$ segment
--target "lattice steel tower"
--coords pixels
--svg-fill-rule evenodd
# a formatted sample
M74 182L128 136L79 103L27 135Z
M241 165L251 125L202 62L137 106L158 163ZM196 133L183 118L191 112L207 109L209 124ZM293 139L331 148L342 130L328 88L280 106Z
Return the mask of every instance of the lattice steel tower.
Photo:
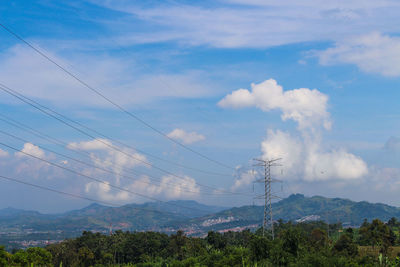
M278 158L276 159L267 160L259 159L254 159L257 163L253 166L259 166L263 167L264 171L264 177L255 181L259 183L264 183L264 187L265 193L256 197L258 199L264 199L264 206L263 229L263 237L265 234L265 230L268 224L271 224L272 239L274 239L274 231L273 216L272 203L272 199L279 198L273 194L272 189L272 182L281 182L276 179L272 179L271 174L271 167L276 166L282 166L276 162L282 159Z

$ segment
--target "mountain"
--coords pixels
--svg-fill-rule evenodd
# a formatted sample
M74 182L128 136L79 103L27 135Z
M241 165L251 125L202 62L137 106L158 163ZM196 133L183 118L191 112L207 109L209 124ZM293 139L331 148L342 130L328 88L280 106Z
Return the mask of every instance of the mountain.
M359 202L355 202L348 199L336 198L326 198L321 196L307 197L300 194L296 194L276 203L274 203L273 208L277 218L282 218L286 220L295 220L305 216L314 215L320 216L320 219L331 223L340 222L351 225L360 225L364 219L371 220L377 218L383 221L387 221L392 217L400 217L400 208L379 203L370 203L365 201Z
M7 207L9 208L0 209L0 217L7 217L19 215L26 215L31 214L29 215L35 214L39 214L39 212L35 211L29 211L20 209L16 209L11 207Z
M227 208L201 204L194 201L183 201L155 202L150 202L142 204L130 204L119 207L109 207L94 203L82 209L75 210L60 214L44 214L34 211L27 211L10 208L0 210L0 231L32 229L36 231L54 231L61 230L65 232L80 232L85 230L98 231L105 231L112 227L113 229L136 230L160 230L160 226L176 221L180 221L202 216L211 213L218 212Z
M60 214L44 214L34 211L28 211L9 208L0 210L0 243L13 241L13 245L24 240L59 240L80 235L82 231L90 231L107 233L110 227L114 230L147 231L160 231L168 233L173 233L180 229L184 230L187 234L200 236L205 234L210 230L221 231L249 229L258 228L262 222L264 206L246 206L230 208L204 205L193 201L181 201L153 202L141 204L130 204L119 207L109 207L97 204L92 204L82 209L75 210ZM290 220L300 222L315 220L322 220L332 223L341 222L347 225L356 226L360 225L364 219L371 220L377 218L386 221L393 217L400 217L400 208L378 203L356 202L347 199L335 198L327 198L320 196L306 197L300 194L295 194L273 204L274 219Z
M383 221L387 221L392 217L400 218L400 208L378 203L377 204L365 202L355 202L347 199L335 198L327 198L320 196L306 197L301 194L294 194L285 199L272 204L274 220L282 219L285 221L292 221L303 222L313 220L322 220L331 223L341 222L345 225L354 226L359 226L365 218L370 221L377 218ZM182 223L179 227L197 232L206 232L209 230L236 229L240 229L244 227L253 228L258 227L263 218L263 206L244 206L228 209L220 212L189 220Z

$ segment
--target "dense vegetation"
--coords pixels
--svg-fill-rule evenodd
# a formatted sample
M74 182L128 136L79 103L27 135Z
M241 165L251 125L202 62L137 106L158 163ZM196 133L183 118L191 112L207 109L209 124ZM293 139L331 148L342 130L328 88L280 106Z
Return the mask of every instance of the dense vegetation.
M5 245L7 250L23 248L25 241L37 240L39 244L44 244L48 239L52 242L80 236L83 231L101 232L107 233L110 226L126 231L151 231L164 232L170 234L176 233L179 228L198 236L205 236L210 231L216 231L240 227L254 230L262 219L263 213L263 206L246 206L231 208L225 208L213 206L208 206L192 201L179 200L166 203L158 202L152 202L141 204L130 204L119 207L109 207L96 204L92 204L82 209L67 212L60 214L42 214L38 212L20 210L9 208L0 210L0 244ZM345 227L351 226L356 227L360 226L365 218L371 221L376 218L386 222L392 217L400 218L400 208L390 206L382 204L376 204L365 202L355 202L350 200L337 198L328 198L317 196L309 197L299 194L295 194L273 204L274 215L286 221L296 221L309 220L311 215L313 221L317 219L329 222L342 222Z
M386 223L376 219L370 222L365 221L359 229L342 229L341 224L328 225L323 222L302 223L296 224L280 221L275 225L276 237L273 241L268 232L264 238L260 229L254 233L249 231L220 233L211 231L205 238L188 237L181 230L171 236L162 233L152 232L129 232L117 231L111 235L104 235L99 233L83 232L82 236L43 248L30 248L26 250L20 250L9 253L0 247L0 266L151 266L325 266L400 266L400 238L399 234L400 222L393 218Z

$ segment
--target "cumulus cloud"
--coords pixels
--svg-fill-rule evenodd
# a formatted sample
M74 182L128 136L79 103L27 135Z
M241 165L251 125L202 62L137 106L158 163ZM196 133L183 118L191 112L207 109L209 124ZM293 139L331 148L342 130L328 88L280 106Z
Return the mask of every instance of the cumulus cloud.
M303 144L302 140L293 138L290 134L279 130L274 131L270 129L267 133L267 137L261 144L261 150L265 159L282 158L283 162L285 166L285 169L290 170L298 169L301 163L301 159L304 158L304 151Z
M328 98L326 95L315 89L302 88L286 91L284 93L282 86L278 85L274 79L270 79L258 84L251 84L251 91L244 89L239 89L224 97L218 104L220 107L229 108L233 108L256 107L266 112L271 110L278 109L282 111L281 118L284 120L291 119L297 122L300 128L305 128L312 127L321 122L326 129L330 129L331 125L329 114L327 111L327 104Z
M347 152L343 149L332 150L328 151L322 149L322 145L315 139L310 140L306 138L302 139L293 137L287 132L268 130L267 137L261 144L264 159L278 158L282 158L282 163L286 171L284 175L286 178L297 179L302 178L308 181L317 180L340 179L356 179L368 174L368 168L365 162L359 157Z
M30 155L40 158L44 158L45 156L45 152L37 146L36 146L31 143L25 143L21 152L16 152L16 156L21 157L30 157L29 155ZM24 154L25 152L26 154Z
M13 170L18 174L23 174L27 176L27 177L51 179L55 177L64 177L64 171L50 164L38 159L43 159L47 161L51 161L56 158L54 154L50 153L45 153L45 151L38 146L28 142L24 144L22 149L19 151L14 153L14 156L8 164L13 166Z
M167 176L163 176L159 184L150 181L149 177L145 176L140 177L139 179L128 185L123 187L129 191L135 192L152 197L159 197L167 199L179 199L196 198L200 192L200 190L194 179L188 176L184 176L182 179L169 175ZM86 193L92 194L96 195L99 199L107 201L121 201L125 202L130 201L147 201L148 199L139 196L125 191L121 191L113 190L109 183L102 183L90 182L86 184L85 189Z
M255 170L248 170L244 172L240 172L238 177L236 178L232 187L231 186L231 190L235 191L238 189L250 184L256 179L257 173Z
M3 158L8 156L9 154L7 151L0 149L0 158Z
M205 139L205 136L202 135L196 132L186 132L186 131L182 129L177 128L166 135L169 137L177 140L180 141L185 144L190 144L201 141Z
M115 146L109 139L95 139L90 141L75 142L68 144L68 148L76 150L82 150L90 152L91 158L94 164L100 167L113 170L115 174L114 176L107 174L103 180L105 183L92 182L86 183L85 188L86 193L93 195L102 200L109 201L127 202L132 201L140 201L144 200L142 197L125 191L122 191L112 188L111 184L116 185L130 191L139 193L143 195L154 196L170 199L195 197L199 194L200 190L194 179L188 176L184 176L180 179L171 175L164 176L157 182L144 175L135 177L129 176L133 179L121 179L124 171L141 166L150 167L143 162L148 162L145 156L131 149L122 147L117 148L123 152L114 150L109 146ZM84 173L92 176L95 175L104 174L103 171L92 168L85 168Z
M393 37L376 32L338 41L335 46L326 50L317 53L319 60L322 65L346 64L353 64L359 67L362 71L380 74L386 76L400 76L400 37Z
M180 198L193 197L199 194L200 190L196 183L194 179L188 176L184 176L182 180L172 175L162 176L162 180L158 190L164 194L168 198Z
M129 192L125 191L121 191L113 190L109 182L103 183L90 182L85 185L85 192L89 194L93 194L97 196L100 199L104 201L122 201L124 202L133 198Z
M143 155L131 149L127 148L121 148L114 145L110 140L98 138L93 140L79 142L75 142L69 143L67 147L70 149L79 150L89 151L90 153L92 162L97 166L108 169L112 169L116 174L115 176L117 185L121 184L120 183L120 178L122 171L126 168L132 168L138 166L148 166L147 158ZM92 170L97 172L99 170Z
M274 109L278 109L282 111L281 117L283 121L290 119L294 120L298 125L298 129L299 133L294 138L290 133L278 130L268 130L266 139L260 144L264 159L281 158L285 171L284 178L299 179L303 179L309 181L335 179L356 179L365 176L368 172L367 164L359 157L348 152L344 148L330 149L325 149L322 144L321 135L321 130L329 130L331 126L330 115L327 109L327 105L328 97L315 89L311 90L306 88L296 89L284 92L281 86L279 86L275 80L271 79L259 84L252 84L252 90L241 89L237 90L226 96L217 105L226 108L233 108L256 107L266 112Z

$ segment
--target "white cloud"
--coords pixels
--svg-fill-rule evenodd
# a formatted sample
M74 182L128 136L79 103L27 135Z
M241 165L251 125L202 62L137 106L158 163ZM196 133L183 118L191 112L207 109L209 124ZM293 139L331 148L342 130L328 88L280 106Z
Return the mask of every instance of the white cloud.
M277 130L277 131L268 130L267 138L261 144L264 159L282 158L281 162L285 171L284 177L290 179L303 179L309 181L336 179L357 179L365 176L368 172L367 164L359 157L347 152L343 149L333 150L323 150L321 144L315 139L295 139L288 133Z
M309 181L317 180L340 179L344 180L361 178L368 173L368 168L366 163L360 158L348 152L341 148L337 149L325 149L320 138L322 130L329 130L331 126L330 115L327 109L328 97L317 90L312 90L305 88L292 90L284 92L281 86L279 86L275 80L271 79L259 84L252 84L252 90L241 89L237 90L226 96L218 103L219 106L227 108L233 108L256 107L266 112L274 109L278 109L282 111L281 117L283 121L291 119L298 123L298 133L296 138L292 137L289 133L278 130L268 130L266 139L260 144L264 159L282 158L282 162L285 172L284 176L288 179L301 179Z
M109 150L113 151L111 147L109 146L113 146L112 142L106 139L98 138L99 139L89 140L91 141L73 142L68 144L67 146L69 149L78 150L90 150L88 151L97 150L104 150L108 151Z
M30 155L40 158L45 158L45 152L37 146L36 146L31 143L25 143L21 152L17 152L15 153L17 157L30 157L29 155ZM25 152L26 154L24 154Z
M80 54L75 52L71 55L63 56L57 52L45 51L48 55L80 77L86 82L106 95L112 96L112 100L122 105L142 104L168 97L177 98L194 98L208 96L215 94L210 88L215 89L219 85L212 84L202 71L193 70L177 73L141 73L135 64L125 59L105 55L89 56ZM109 104L59 69L36 54L30 49L23 46L17 45L0 53L0 79L2 83L30 97L44 99L61 106L81 105L86 106L111 106ZM87 70L86 66L90 66L90 71ZM6 99L1 101L10 101Z
M86 193L93 194L102 200L109 201L120 201L124 202L135 201L148 201L148 199L128 192L129 191L139 193L151 197L155 197L169 199L180 199L195 198L200 194L200 190L193 178L186 176L181 179L180 179L170 175L166 176L163 176L159 184L150 181L150 180L147 176L143 176L132 183L123 187L128 191L122 191L113 190L109 183L101 183L91 182L86 184L85 189Z
M314 127L321 122L325 128L329 129L331 125L329 114L327 111L327 104L328 98L326 95L315 89L302 88L286 91L284 92L282 87L272 78L261 83L251 85L252 89L250 91L246 89L239 89L224 97L218 104L220 106L226 108L233 108L256 107L266 112L274 109L278 109L282 111L282 116L280 117L284 120L291 119L297 122L300 128L307 128Z
M278 1L238 0L214 2L210 4L197 2L193 4L181 4L177 3L156 5L143 5L139 2L108 1L98 1L94 3L133 15L120 20L119 27L126 29L125 43L137 43L175 41L188 45L203 45L217 47L268 47L285 44L303 42L323 40L337 40L339 37L365 33L372 30L394 32L399 31L399 15L400 5L398 1L375 1L371 0L339 1L308 0L304 1ZM132 20L144 23L152 30L142 31L132 30Z
M0 149L0 158L3 158L8 156L9 154L7 151Z
M122 173L125 168L129 169L138 166L148 166L147 158L143 155L134 151L134 150L127 148L122 148L114 145L110 140L98 138L93 140L87 141L69 143L68 146L69 149L89 151L91 152L91 159L93 163L97 166L107 169L112 169L115 174L116 184L119 185L120 183L120 178ZM100 170L90 170L97 172Z
M282 160L285 170L294 170L299 168L301 163L300 162L303 157L303 150L304 150L302 141L294 138L288 133L279 130L275 131L269 129L267 133L267 137L261 144L261 150L263 154L264 159L282 158ZM293 175L293 172L286 172L286 175L290 174Z
M51 153L45 153L45 151L38 146L31 143L25 143L23 147L20 151L14 153L14 158L10 159L10 162L7 162L8 166L12 166L13 171L18 174L22 174L27 177L39 179L40 178L49 179L56 178L65 177L65 173L64 170L58 168L45 161L49 161L56 159L55 155ZM41 159L46 160L44 161L40 160Z
M112 188L108 182L106 183L102 183L90 182L86 184L85 188L85 192L89 194L95 194L100 200L107 201L120 201L124 202L133 198L129 192L125 191L119 191L115 190L113 194Z
M370 73L375 73L387 76L400 76L400 37L392 37L375 32L369 34L342 40L336 43L335 47L322 51L317 53L319 60L322 65L331 65L344 63L347 64L354 64L360 68L363 71Z
M360 178L364 176L368 173L368 169L367 165L361 158L357 156L347 152L343 149L326 152L309 151L306 159L305 166L305 180L325 180L338 178L339 179L356 179Z
M169 137L175 139L184 143L185 144L190 144L201 141L205 139L205 136L195 132L186 132L186 131L182 129L177 128L166 135Z
M247 185L251 184L256 178L257 172L253 170L248 170L244 172L242 172L240 173L238 178L236 178L232 187L231 186L231 190L235 191L240 188L242 188Z
M92 176L102 174L106 174L102 179L106 183L90 182L85 185L85 189L86 193L93 195L102 200L122 202L138 201L149 200L137 195L127 192L128 191L135 192L152 197L159 197L169 199L195 197L199 194L200 190L194 179L188 176L184 176L180 179L171 175L164 176L157 182L145 175L134 177L129 174L130 180L120 178L126 170L141 166L150 167L142 162L147 162L147 158L131 149L118 147L123 153L110 148L109 146L114 146L110 140L104 139L95 139L90 141L76 142L68 144L68 148L76 150L82 150L90 152L93 163L101 168L110 169L116 172L114 176L94 168L86 168L83 172L88 175ZM110 184L126 189L127 191L122 191L113 188ZM132 154L132 157L127 156Z
M192 178L188 176L184 176L183 179L179 179L171 175L161 177L163 178L159 187L161 192L168 198L174 199L179 198L188 198L188 197L192 198L198 195L200 191L199 187L197 186L196 181Z

